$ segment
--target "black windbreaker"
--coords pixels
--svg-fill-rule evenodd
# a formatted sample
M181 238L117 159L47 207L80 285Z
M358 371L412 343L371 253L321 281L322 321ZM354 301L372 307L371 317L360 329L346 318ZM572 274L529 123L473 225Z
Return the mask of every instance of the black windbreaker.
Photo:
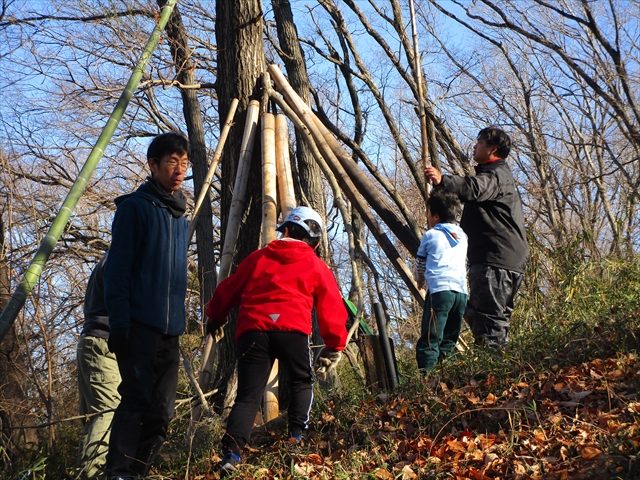
M528 250L521 199L515 185L515 181L505 160L500 160L478 166L476 170L476 176L442 176L442 184L445 189L457 194L465 206L460 224L469 238L468 257L469 265L483 264L518 272L524 273L528 255Z

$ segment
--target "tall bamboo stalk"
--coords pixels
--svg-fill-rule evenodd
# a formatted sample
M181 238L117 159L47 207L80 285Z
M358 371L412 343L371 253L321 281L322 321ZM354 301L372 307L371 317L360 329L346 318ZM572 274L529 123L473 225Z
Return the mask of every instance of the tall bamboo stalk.
M263 185L262 208L262 246L266 246L268 243L276 238L277 215L276 202L277 195L276 180L276 157L275 134L275 116L268 112L264 112L261 119L262 145L262 171Z
M188 239L191 241L199 218L198 214L214 175L227 139L230 129L233 124L233 119L239 102L237 98L234 98L231 103L227 118L220 135L219 141L204 182L195 205L191 221L189 225ZM204 409L206 413L210 412L204 394L192 371L190 362L181 350L182 360L192 385L200 402L199 406Z
M262 246L266 246L271 241L276 238L276 217L277 213L276 206L277 189L276 184L276 168L275 119L274 115L265 111L262 115L262 177L263 181L262 214ZM276 418L279 414L278 393L278 372L279 368L278 361L275 360L270 373L264 394L264 421L268 422ZM268 74L264 73L265 79L268 83Z
M290 156L289 145L289 138L287 120L287 116L281 113L276 115L275 123L276 145L276 163L280 204L283 218L285 218L296 205Z
M246 192L253 149L257 132L260 104L257 100L252 100L249 104L247 110L244 134L242 140L239 160L232 198L229 217L221 256L218 282L222 281L230 275L233 257L240 227L245 208ZM201 367L198 380L201 388L206 389L211 381L211 376L218 339L207 334ZM200 405L194 405L191 417L192 422L200 420L202 410Z
M31 263L4 310L0 315L0 343L8 332L42 273L46 263L61 235L100 160L124 113L147 67L161 35L170 17L177 0L168 0L166 4L162 9L160 18L147 43L143 53L98 140L89 155L78 177L71 188L48 232L42 241Z

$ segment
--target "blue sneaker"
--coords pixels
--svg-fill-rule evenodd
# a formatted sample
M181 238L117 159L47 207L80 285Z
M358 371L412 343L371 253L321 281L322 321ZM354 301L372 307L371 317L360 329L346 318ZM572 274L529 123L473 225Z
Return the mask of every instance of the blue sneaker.
M224 453L220 466L220 477L222 478L231 474L236 470L236 466L242 461L241 457L237 454L232 452Z
M302 435L300 434L295 434L290 432L288 435L288 439L289 443L298 443L302 441Z

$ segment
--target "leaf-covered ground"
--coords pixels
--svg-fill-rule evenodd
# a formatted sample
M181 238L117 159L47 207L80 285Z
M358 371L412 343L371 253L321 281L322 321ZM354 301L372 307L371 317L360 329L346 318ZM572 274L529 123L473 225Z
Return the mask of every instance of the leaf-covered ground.
M253 435L253 447L247 451L246 464L239 468L233 478L360 478L383 479L440 478L471 479L640 479L640 402L637 397L640 374L640 362L634 353L614 358L596 359L580 365L562 368L554 365L549 372L522 372L517 381L509 382L485 371L466 381L444 380L441 375L413 379L418 385L405 386L401 394L388 396L383 394L354 403L339 397L326 397L315 408L312 430L301 445L288 445L278 433L269 432ZM216 479L218 474L213 471L192 477L199 479ZM411 399L406 393L416 393Z

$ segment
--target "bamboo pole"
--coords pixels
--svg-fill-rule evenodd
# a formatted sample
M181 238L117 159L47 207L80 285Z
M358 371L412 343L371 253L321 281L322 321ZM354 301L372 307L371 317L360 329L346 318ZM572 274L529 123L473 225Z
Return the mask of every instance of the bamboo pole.
M98 140L91 151L78 177L71 188L48 232L42 241L30 265L6 306L0 315L0 343L4 338L23 306L42 273L44 267L62 233L100 160L124 113L146 69L163 31L170 17L177 0L168 0L161 12L160 18L147 43L141 57L130 78Z
M426 112L424 102L421 67L418 43L418 39L415 16L414 0L409 0L410 14L414 55L413 54L415 80L417 88L418 104L421 135L421 158L423 165L423 169L429 166L429 157L428 146L427 125ZM425 182L426 193L428 194L428 182Z
M188 239L191 241L198 221L198 213L213 178L231 127L233 124L233 119L239 102L236 97L232 102L225 123L221 132L217 148L216 149L206 177L194 208L191 221L189 225ZM204 409L205 413L210 414L210 409L206 401L205 396L199 383L196 379L193 373L190 362L182 350L180 351L187 374L199 400L200 408Z
M283 111L289 115L294 125L306 134L308 133L310 142L316 145L324 160L331 170L342 190L354 207L358 211L392 264L418 302L424 305L424 294L418 289L412 274L395 247L369 209L364 198L360 193L328 144L318 128L313 118L313 114L303 101L283 102ZM277 83L280 88L288 87L295 96L299 99L288 84L276 66L270 65L269 70L277 70L277 73L271 72L271 76L276 80L276 75L280 73ZM272 95L274 99L281 101L277 95ZM318 163L322 166L322 162Z
M351 156L343 149L333 135L322 123L288 83L286 79L278 67L272 64L267 68L279 90L287 102L307 126L326 160L328 154L323 150L321 143L325 144L332 151L332 156L338 160L343 170L347 173L355 187L412 255L416 255L421 240L413 232L411 228L397 215L376 186L369 179L353 160Z
M198 220L198 213L212 180L223 151L230 129L233 124L233 119L239 102L238 98L234 98L231 103L227 117L219 139L218 145L216 149L206 177L195 206L190 224L188 237L189 241L192 239Z
M262 209L262 246L266 246L268 243L276 238L277 217L276 202L277 195L276 180L276 157L275 134L275 116L270 113L266 112L262 114L261 124L262 142L262 170L263 186Z
M276 238L276 217L277 213L276 206L277 189L276 184L276 165L275 120L274 115L268 112L264 112L261 119L262 133L262 177L263 181L262 222L262 243L263 247ZM264 393L264 410L263 415L265 423L274 419L279 415L278 394L278 361L275 360L270 373ZM268 74L265 74L265 83L269 81Z
M291 164L290 157L288 128L286 115L282 114L276 114L275 121L276 149L276 164L279 192L279 196L282 213L284 219L296 205Z
M327 180L334 195L334 200L335 204L346 222L349 217L349 213L341 194L341 189L332 170L329 167L319 151L306 125L301 121L297 115L278 93L269 86L266 87L270 99L276 103L284 113L283 117L288 118L301 133L307 137L311 153L321 170ZM293 193L293 178L290 179L291 197L291 208L295 208L295 196ZM278 122L278 115L275 120ZM276 133L278 127L276 125ZM282 206L283 210L286 206Z
M258 100L252 100L249 104L247 110L244 134L242 139L240 155L231 203L230 212L221 256L218 283L229 276L240 226L245 208L245 198L250 166L257 129L260 106ZM200 386L204 389L208 388L210 381L218 341L222 338L222 331L214 337L207 334L203 355L203 359L198 379ZM202 411L201 406L195 404L191 417L192 422L199 421Z

